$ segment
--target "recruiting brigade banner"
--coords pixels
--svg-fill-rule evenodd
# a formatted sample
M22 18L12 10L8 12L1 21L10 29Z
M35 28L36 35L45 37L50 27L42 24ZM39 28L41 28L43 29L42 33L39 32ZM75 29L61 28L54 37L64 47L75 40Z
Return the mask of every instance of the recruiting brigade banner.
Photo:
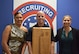
M24 21L23 19L22 25L28 28L28 29L37 23L36 20L36 15L37 11L41 11L45 12L46 17L45 20L45 24L46 24L53 28L54 34L55 35L56 35L57 25L55 24L57 24L56 20L57 8L57 0L49 0L51 1L47 0L13 0L14 2L13 1L14 5L13 8L13 13L14 15L17 11L22 13L23 15ZM56 47L55 49L55 54L56 52Z

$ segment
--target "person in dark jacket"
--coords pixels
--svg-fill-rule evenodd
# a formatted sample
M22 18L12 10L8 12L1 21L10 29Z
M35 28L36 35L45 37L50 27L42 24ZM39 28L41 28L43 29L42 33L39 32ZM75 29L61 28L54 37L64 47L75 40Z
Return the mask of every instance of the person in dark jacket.
M50 27L46 25L44 21L45 19L45 13L42 11L38 11L37 14L36 18L37 20L37 24L32 27L28 30L28 32L26 40L28 42L29 54L32 54L32 35L33 27ZM53 30L51 28L51 43L52 41L51 45L51 54L55 53L53 51L52 53L53 49L54 45L53 47L54 43L53 41L54 37Z
M63 19L63 27L58 29L57 31L57 35L55 36L55 40L56 42L59 41L59 54L78 54L77 43L78 30L72 27L71 26L71 20L72 20L70 15L65 15Z

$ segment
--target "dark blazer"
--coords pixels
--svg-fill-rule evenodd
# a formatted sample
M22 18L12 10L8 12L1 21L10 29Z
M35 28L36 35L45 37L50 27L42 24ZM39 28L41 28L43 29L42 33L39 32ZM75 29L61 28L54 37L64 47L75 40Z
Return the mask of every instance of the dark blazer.
M72 54L78 54L78 48L77 50L78 46L77 48L77 42L78 30L74 28L72 28L72 34L73 38L72 49ZM59 41L59 54L61 54L62 48L62 47L61 43L62 45L61 41L62 43L61 37L63 29L63 27L57 30L57 35L55 37L55 42Z
M78 28L78 33L77 40L78 50L78 54L79 54L79 30Z

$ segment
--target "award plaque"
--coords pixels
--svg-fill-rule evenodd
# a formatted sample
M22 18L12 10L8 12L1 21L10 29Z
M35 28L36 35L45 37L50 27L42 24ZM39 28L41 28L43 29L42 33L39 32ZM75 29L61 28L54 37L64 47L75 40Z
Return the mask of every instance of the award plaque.
M33 54L50 54L50 50L51 46L50 48L51 44L51 28L49 27L35 27L33 28L32 39L32 50Z

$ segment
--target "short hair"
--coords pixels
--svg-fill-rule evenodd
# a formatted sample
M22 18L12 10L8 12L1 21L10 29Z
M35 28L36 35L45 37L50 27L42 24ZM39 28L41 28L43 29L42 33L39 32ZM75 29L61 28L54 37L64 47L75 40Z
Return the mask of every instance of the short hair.
M65 17L69 17L71 21L72 19L73 18L69 15L65 15L63 18L64 20Z
M46 14L42 11L38 11L36 16L40 13L44 14L44 15Z

